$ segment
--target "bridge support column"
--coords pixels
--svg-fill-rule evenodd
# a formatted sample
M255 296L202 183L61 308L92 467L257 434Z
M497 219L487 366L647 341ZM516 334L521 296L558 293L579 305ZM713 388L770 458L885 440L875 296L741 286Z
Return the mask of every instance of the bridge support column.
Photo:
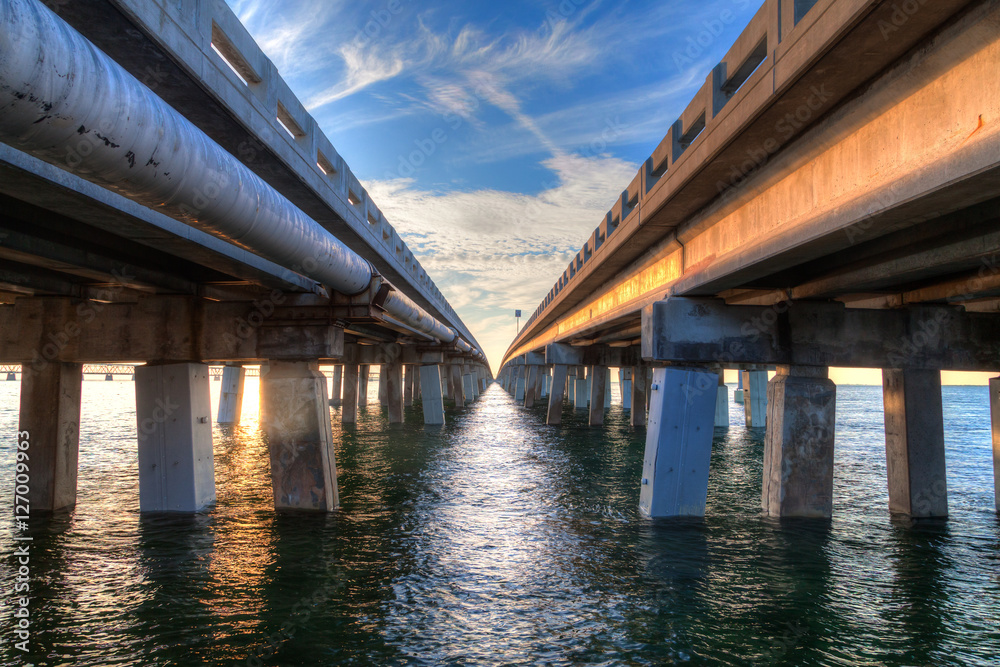
M994 469L995 501L995 507L998 514L1000 514L1000 377L989 379L992 440L993 459Z
M558 364L553 366L552 371L552 384L549 396L547 416L546 424L553 425L557 425L561 424L561 420L564 396L564 391L566 387L567 366Z
M589 372L591 379L591 383L589 421L589 426L602 426L604 421L605 399L605 394L611 394L606 385L609 369L603 366L592 366Z
M358 374L357 406L367 406L368 402L368 389L370 370L370 366L366 364L360 364Z
M217 422L221 424L238 424L241 420L243 395L246 371L242 366L224 366L223 371L217 418Z
M385 382L385 387L389 424L395 424L404 423L403 372L403 364L398 361L383 365L381 380Z
M548 398L550 392L551 380L550 370L547 366L543 366L539 369L541 376L541 383L540 398Z
M762 503L763 512L774 517L796 517L831 518L832 511L836 386L828 377L828 368L822 367L778 366L778 373L768 385L768 427L765 439ZM748 400L753 400L752 390Z
M611 367L605 367L604 380L604 405L605 409L609 409L611 406L611 398L612 393L611 389L612 383Z
M577 374L577 369L574 365L567 368L567 374L565 380L565 395L571 404L575 404L575 393Z
M388 380L387 376L388 372L388 364L381 364L379 367L379 404L384 407L388 407Z
M729 416L728 389L724 381L724 372L720 370L718 374L718 384L716 408L715 419L715 427L720 428L729 428Z
M640 493L640 512L650 517L691 516L702 517L705 513L716 401L716 393L713 388L706 392L705 385L714 388L717 382L715 374L708 371L673 368L656 368L651 385L649 418Z
M578 369L575 381L574 394L574 409L587 409L589 398L588 381L584 375L585 371Z
M18 443L26 442L30 480L27 496L30 512L47 513L74 507L76 503L82 380L82 364L50 362L36 370L30 363L22 366L21 383Z
M336 469L326 379L318 369L318 362L301 361L297 362L272 362L272 367L264 381L264 392L270 418L267 425L274 504L277 510L289 509L319 511L333 511L339 504Z
M215 493L209 374L208 365L194 363L136 366L136 412L137 420L140 512L197 512L216 500Z
M521 366L515 366L515 383L514 400L520 402L525 400L526 388L526 378L524 373L525 367Z
M258 377L259 381L258 394L258 418L259 424L262 428L266 423L266 408L264 400L264 379L270 369L268 361L264 361L260 363ZM133 375L134 381L137 377Z
M450 375L450 386L456 407L464 407L466 403L466 398L461 366L456 364L449 365Z
M631 409L630 422L633 427L646 425L646 407L647 403L646 394L646 383L645 379L647 371L646 367L638 366L632 367Z
M945 518L948 514L944 435L940 371L917 369L883 369L884 422L886 445L886 457L890 511L891 515L915 518Z
M424 423L428 425L439 425L445 423L445 418L442 387L441 366L436 365L420 366L420 378L423 414L424 414Z
M474 402L476 397L476 391L474 377L471 373L463 374L463 384L465 396L469 402Z
M411 364L404 365L404 392L403 397L404 407L411 407L413 404L414 397L416 366Z
M734 402L740 404L744 404L743 372L738 370L737 374L738 382L738 386L734 393Z
M533 408L536 396L536 389L538 373L538 367L534 365L524 367L526 370L526 377L523 404L525 408Z
M762 428L766 426L768 386L767 371L742 371L744 390L744 403L746 423L747 428Z
M331 405L338 406L342 404L343 367L342 365L334 365L332 372L332 380L330 401Z
M343 395L341 409L341 416L342 424L356 424L359 399L359 378L360 368L358 364L352 363L346 363L343 367Z
M621 403L624 410L631 410L632 394L632 368L619 368L619 379L621 398Z

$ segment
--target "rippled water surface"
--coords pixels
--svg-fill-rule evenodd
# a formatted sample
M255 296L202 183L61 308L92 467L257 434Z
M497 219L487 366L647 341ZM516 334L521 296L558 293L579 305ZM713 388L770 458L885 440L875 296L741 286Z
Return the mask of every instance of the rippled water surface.
M241 427L215 427L217 506L196 517L139 517L133 383L87 381L84 386L78 506L72 515L32 524L31 655L11 649L12 540L5 521L0 581L7 607L0 607L3 664L68 665L652 665L680 663L746 665L1000 665L1000 524L994 511L987 389L949 386L944 391L951 518L946 525L907 527L888 520L880 387L839 387L834 516L832 523L775 523L759 517L763 434L742 428L742 406L732 405L732 429L717 430L705 522L645 521L636 511L645 433L628 427L627 413L613 406L603 429L589 429L583 411L568 415L562 428L544 425L544 408L521 409L496 385L465 411L449 410L446 428L424 428L419 410L407 412L407 425L389 427L380 407L363 408L358 426L341 431L338 409L333 409L342 510L329 516L276 515L271 504L267 451L250 397ZM1 503L11 508L18 382L0 382ZM256 381L247 380L247 393L256 396Z

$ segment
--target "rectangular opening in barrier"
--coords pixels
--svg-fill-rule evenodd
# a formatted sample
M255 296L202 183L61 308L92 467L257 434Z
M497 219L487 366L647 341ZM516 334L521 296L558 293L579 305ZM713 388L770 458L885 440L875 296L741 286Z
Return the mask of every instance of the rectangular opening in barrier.
M317 151L317 165L318 167L324 175L333 177L337 175L337 170L326 156L321 151Z
M702 113L686 132L679 138L678 143L681 148L685 150L691 145L704 130L706 127L706 118L704 113Z
M794 21L797 26L800 21L818 2L818 0L794 0Z
M261 78L255 71L218 25L213 20L212 27L212 49L217 54L245 85L261 83Z
M307 135L283 105L279 101L277 104L277 119L279 123L293 139L298 139Z
M753 50L739 67L728 79L721 87L721 91L725 94L727 98L731 98L743 85L761 65L765 61L767 54L767 37L765 36L761 41Z
M348 190L348 201L350 205L357 207L359 206L361 202L359 197L352 190Z

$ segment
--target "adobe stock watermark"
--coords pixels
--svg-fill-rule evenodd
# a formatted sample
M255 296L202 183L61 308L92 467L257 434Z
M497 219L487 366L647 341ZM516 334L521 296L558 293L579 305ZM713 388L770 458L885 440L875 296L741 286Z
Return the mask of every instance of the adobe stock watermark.
M689 68L698 64L697 60L725 33L727 27L735 23L739 17L732 8L724 8L715 18L703 20L700 25L696 26L693 32L685 37L683 48L676 49L672 55L673 63L679 72L683 72ZM751 5L751 0L730 0L737 11L746 11Z
M10 602L12 609L13 625L12 629L14 649L26 653L30 650L28 646L31 635L31 621L30 598L31 584L30 549L33 538L26 534L30 517L30 501L29 497L31 488L30 463L30 431L18 431L15 460L14 533L13 539L17 544L11 556L15 577ZM8 640L0 636L0 644L5 644Z

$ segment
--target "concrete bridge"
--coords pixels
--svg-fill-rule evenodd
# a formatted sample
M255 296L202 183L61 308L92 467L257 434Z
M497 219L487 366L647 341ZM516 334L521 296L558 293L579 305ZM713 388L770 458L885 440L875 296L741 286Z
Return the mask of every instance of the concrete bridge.
M775 517L830 517L832 510L836 388L828 376L829 366L882 368L890 511L912 518L942 518L948 514L940 370L1000 371L1000 90L994 81L1000 60L1000 1L768 0L703 85L538 307L505 356L499 379L527 405L547 396L549 424L559 424L567 391L576 407L590 406L590 424L602 424L608 367L621 367L623 391L635 425L649 424L639 507L650 516L704 515L713 427L728 425L722 369L740 369L748 426L767 427L762 510ZM996 474L1000 481L1000 377L990 383Z
M405 404L420 401L426 424L444 423L444 398L463 406L485 388L491 374L477 342L281 77L222 0L0 0L0 363L21 365L20 439L30 448L31 510L42 513L75 505L82 374L86 364L135 364L140 501L142 511L196 511L215 500L208 363L225 364L219 421L238 421L246 364L260 365L263 416L269 440L275 508L329 511L339 504L327 385L319 365L334 366L333 402L340 403L343 422L353 423L366 394L370 366L379 366L389 422L403 421Z

